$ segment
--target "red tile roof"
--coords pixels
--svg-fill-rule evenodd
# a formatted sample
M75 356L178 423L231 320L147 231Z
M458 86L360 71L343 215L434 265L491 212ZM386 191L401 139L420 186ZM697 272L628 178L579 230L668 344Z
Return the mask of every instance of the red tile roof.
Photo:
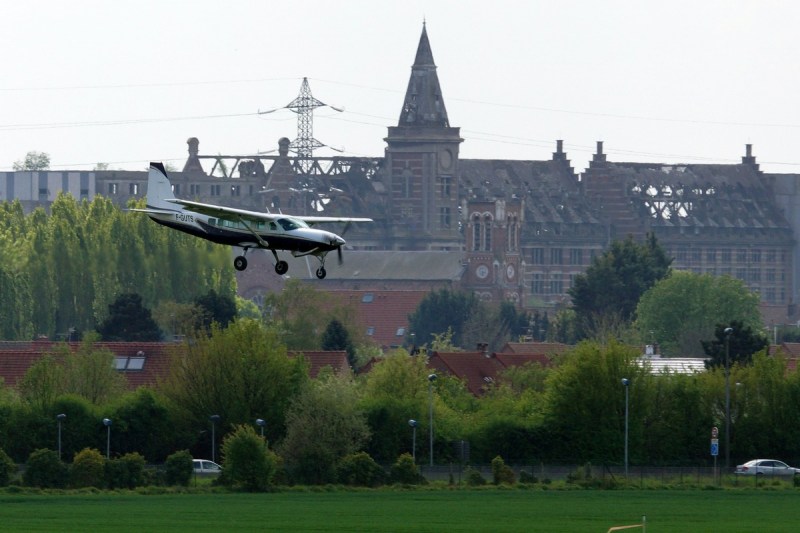
M467 389L476 396L484 393L487 387L497 379L497 374L505 367L497 358L481 352L434 352L429 356L428 365L437 371L446 373L464 380Z
M550 355L561 354L571 348L571 346L560 343L536 342L507 342L501 350L501 353L532 354L541 354Z
M350 366L347 357L347 352L343 350L341 351L306 351L290 352L289 356L298 355L302 355L309 363L309 375L313 380L317 377L322 369L329 366L335 373L346 372L350 370Z
M170 361L173 353L183 349L184 345L180 343L154 342L98 342L94 346L110 350L116 358L145 358L140 369L128 369L118 370L125 376L130 390L145 386L153 387L168 376ZM33 342L0 342L0 377L7 386L16 387L21 379L32 365L47 354L54 352L61 343L40 340ZM329 366L336 372L349 370L346 351L308 351L302 353L310 363L309 370L310 377L316 378L322 368ZM82 343L74 342L68 344L74 353Z
M356 322L363 332L379 346L383 348L389 348L401 346L405 343L405 336L408 331L408 316L414 312L423 298L429 294L430 290L336 290L328 292L335 296L337 303L347 305L356 310Z

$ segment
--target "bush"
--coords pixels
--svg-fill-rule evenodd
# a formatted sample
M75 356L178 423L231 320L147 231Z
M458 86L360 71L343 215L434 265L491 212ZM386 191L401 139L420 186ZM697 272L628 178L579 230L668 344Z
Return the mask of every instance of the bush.
M506 484L515 484L515 475L512 469L506 465L502 457L496 456L491 463L493 478L493 482L495 485Z
M220 481L228 485L241 488L251 492L265 491L271 485L276 469L277 460L274 454L267 449L265 440L257 434L252 426L246 425L238 425L233 432L227 435L222 445L223 467L223 473Z
M481 486L486 484L486 480L481 474L478 470L468 467L464 473L466 483L470 486Z
M174 486L188 486L192 476L193 470L193 458L187 449L170 454L166 459L165 464L165 473L164 478L167 485Z
M425 479L420 475L419 470L411 454L405 453L399 456L397 460L392 466L390 472L390 481L393 483L413 485L425 483Z
M145 460L143 456L138 453L133 452L107 462L105 472L107 486L112 489L119 488L126 488L131 489L144 484L144 476Z
M0 486L8 486L13 476L17 470L17 464L6 453L1 447L0 450Z
M525 470L521 470L519 475L519 479L520 483L530 484L534 484L538 482L538 478L534 474L530 473Z
M90 487L103 488L105 485L104 478L106 458L96 449L89 448L85 448L76 454L70 469L70 484L74 487Z
M68 468L59 458L57 452L49 449L37 449L30 454L26 464L26 469L23 477L23 481L26 485L44 488L63 488L66 484L68 476Z
M346 456L341 460L337 466L337 478L340 483L357 486L375 487L384 483L387 476L385 470L379 465L374 460L368 453L362 451L357 453Z

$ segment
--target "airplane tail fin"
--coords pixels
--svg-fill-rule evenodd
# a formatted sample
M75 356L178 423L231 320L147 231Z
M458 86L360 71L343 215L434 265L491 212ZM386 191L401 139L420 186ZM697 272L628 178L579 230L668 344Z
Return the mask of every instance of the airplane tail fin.
M151 162L149 170L147 193L147 208L163 208L171 211L175 211L175 206L166 200L174 198L174 193L165 169L162 163L158 162Z

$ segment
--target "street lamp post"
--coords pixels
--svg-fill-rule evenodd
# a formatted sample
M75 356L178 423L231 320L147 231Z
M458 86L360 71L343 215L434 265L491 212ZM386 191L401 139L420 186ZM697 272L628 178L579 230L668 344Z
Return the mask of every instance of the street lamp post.
M730 427L731 423L730 410L730 363L729 359L730 355L730 337L733 331L733 329L729 327L724 329L725 339L725 359L724 363L725 369L725 461L726 469L730 468Z
M438 377L434 372L428 376L429 384L429 448L430 466L433 466L434 462L433 447L433 397L432 391L433 383Z
M67 415L63 413L56 415L58 430L58 454L59 460L61 460L62 454L62 423L67 417Z
M211 422L212 428L211 456L212 462L216 462L216 455L215 457L216 449L215 430L216 422L219 422L220 416L215 414L208 417Z
M412 429L412 457L416 465L416 428L418 424L416 420L410 419L408 422Z
M262 440L264 437L264 432L265 422L262 418L257 418L255 421L256 425L260 427L260 433Z
M112 420L108 418L103 418L102 422L106 426L107 430L107 448L106 452L107 460L110 459L110 434L111 430Z
M628 417L629 410L628 408L629 404L629 390L630 380L624 377L621 381L625 389L625 424L624 447L624 466L625 476L627 480L628 474L628 446L629 424L629 415Z

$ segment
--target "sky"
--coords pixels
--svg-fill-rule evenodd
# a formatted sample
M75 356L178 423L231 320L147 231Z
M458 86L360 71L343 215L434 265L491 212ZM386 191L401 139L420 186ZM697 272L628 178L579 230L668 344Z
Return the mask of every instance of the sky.
M313 154L383 157L387 128L397 124L422 27L426 25L451 126L462 128L461 158L548 160L560 138L576 171L583 172L601 140L609 161L675 163L739 163L748 143L765 172L800 173L800 59L797 28L800 21L800 3L788 0L552 1L537 0L477 2L438 0L294 0L287 2L247 0L114 0L31 1L3 3L0 31L3 75L0 79L0 171L9 171L31 151L46 152L54 170L92 170L99 162L116 169L144 170L150 161L163 161L181 169L187 157L187 138L198 137L201 155L250 155L275 151L279 137L297 137L297 115L284 107L298 95L303 77L307 77L314 97L343 111L324 106L314 111L313 136L327 146Z

